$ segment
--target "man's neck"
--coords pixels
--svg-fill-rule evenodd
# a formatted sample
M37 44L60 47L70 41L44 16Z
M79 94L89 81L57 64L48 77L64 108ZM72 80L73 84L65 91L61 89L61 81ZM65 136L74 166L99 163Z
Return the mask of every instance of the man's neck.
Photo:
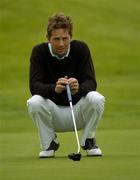
M65 59L63 58L68 57L70 50L70 44L66 54L64 56L60 57L53 52L51 43L48 43L49 50L52 56L57 58L58 60Z

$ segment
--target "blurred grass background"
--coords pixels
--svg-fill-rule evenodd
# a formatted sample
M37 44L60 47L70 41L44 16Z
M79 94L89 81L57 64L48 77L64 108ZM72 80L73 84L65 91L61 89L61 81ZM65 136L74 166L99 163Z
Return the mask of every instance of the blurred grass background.
M136 0L119 0L115 1L107 0L89 0L85 1L81 0L57 0L53 1L47 0L29 0L19 0L15 1L11 0L1 0L0 3L0 162L1 166L0 171L0 179L6 180L9 179L38 179L42 178L55 179L99 179L137 179L139 178L140 152L139 137L140 139L140 123L139 119L140 115L140 1ZM41 42L47 41L45 37L48 17L57 12L63 12L68 15L72 16L74 24L74 35L73 39L79 39L85 41L89 46L92 54L95 67L98 84L98 91L102 93L106 98L105 112L96 134L98 144L100 144L104 154L103 158L88 158L84 157L79 163L72 162L66 158L66 155L74 150L75 146L74 137L72 133L58 134L61 145L61 149L57 153L55 159L43 160L38 160L39 144L36 130L28 115L26 105L26 100L31 96L28 87L28 70L30 54L33 46Z

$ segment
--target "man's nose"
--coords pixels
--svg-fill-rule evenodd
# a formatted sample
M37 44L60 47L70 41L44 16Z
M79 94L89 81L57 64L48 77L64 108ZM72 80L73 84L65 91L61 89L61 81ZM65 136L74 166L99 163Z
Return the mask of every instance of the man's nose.
M64 46L64 41L61 39L59 43L60 46Z

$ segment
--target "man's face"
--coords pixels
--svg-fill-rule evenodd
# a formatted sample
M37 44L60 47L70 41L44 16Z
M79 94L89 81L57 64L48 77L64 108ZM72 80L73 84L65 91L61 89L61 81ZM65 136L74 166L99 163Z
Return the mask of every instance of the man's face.
M69 32L67 29L55 29L57 30L53 30L50 38L48 39L49 43L51 43L53 53L59 56L60 57L64 56L67 53L71 39L71 35L70 37Z

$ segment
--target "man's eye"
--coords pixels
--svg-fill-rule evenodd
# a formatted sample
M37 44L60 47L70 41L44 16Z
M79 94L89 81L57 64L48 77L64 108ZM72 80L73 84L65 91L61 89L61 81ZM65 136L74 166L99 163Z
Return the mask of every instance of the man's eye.
M56 38L53 40L58 41L59 41L59 38Z
M68 40L68 38L66 37L64 38L62 39L64 40Z

